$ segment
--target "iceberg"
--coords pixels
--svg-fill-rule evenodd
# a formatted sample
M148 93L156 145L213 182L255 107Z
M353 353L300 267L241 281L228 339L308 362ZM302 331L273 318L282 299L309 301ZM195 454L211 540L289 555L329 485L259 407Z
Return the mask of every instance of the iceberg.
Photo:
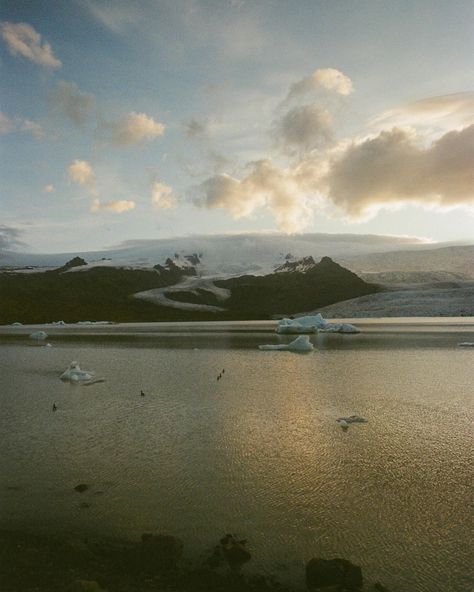
M358 333L361 331L355 326L348 323L331 323L326 321L320 313L313 315L309 315L293 319L285 318L279 321L276 332L280 334L305 334L314 333L318 331L330 333Z
M319 329L323 327L327 324L322 315L318 313L317 315L310 315L293 319L285 318L279 321L276 331L277 333L282 334L314 333Z
M355 326L351 324L347 323L327 323L325 327L319 329L320 332L331 333L360 333L360 330Z
M457 344L459 345L457 346L462 347L474 347L474 342L462 342Z
M81 370L78 361L72 361L68 369L60 376L61 380L66 381L72 382L89 381L93 379L94 372Z
M262 345L258 346L260 350L270 351L279 350L283 351L300 352L308 352L313 350L314 348L313 344L310 341L308 335L301 335L288 344Z
M45 340L48 336L48 334L46 332L42 331L38 331L29 335L29 339L30 338L37 341L41 341Z

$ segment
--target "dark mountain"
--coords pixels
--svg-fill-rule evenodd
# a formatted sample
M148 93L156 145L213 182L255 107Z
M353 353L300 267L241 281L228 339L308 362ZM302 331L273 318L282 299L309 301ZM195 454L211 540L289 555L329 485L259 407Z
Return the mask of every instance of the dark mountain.
M35 273L0 273L0 324L9 324L16 321L26 324L51 322L61 320L72 323L84 320L105 320L126 322L141 321L186 320L193 318L189 313L158 306L132 298L133 293L176 284L190 271L190 267L183 271L174 265L169 267L161 265L159 270L139 270L99 266L84 270L64 273L66 266L50 271Z
M292 262L287 261L272 274L261 276L246 276L215 282L216 286L231 289L231 296L224 304L236 318L268 318L274 315L286 315L314 310L329 304L376 292L380 289L376 285L367 283L355 274L336 263L328 257L323 257L317 265L311 257L306 257L301 260Z
M311 256L297 261L287 261L274 273L263 276L248 275L214 282L215 286L228 289L231 296L220 298L205 285L213 280L198 278L188 259L182 268L170 259L150 270L97 266L87 267L74 271L69 269L85 263L76 258L59 269L35 273L0 273L0 324L19 322L26 324L51 322L61 320L71 323L84 320L106 320L120 322L255 319L266 319L276 315L285 315L313 310L333 303L379 291L375 285L366 283L356 275L325 256L318 265ZM218 306L220 310L212 310L202 307L197 310L174 307L162 300L156 303L132 297L135 293L175 286L166 296L174 302ZM178 291L175 285L185 279L183 289Z

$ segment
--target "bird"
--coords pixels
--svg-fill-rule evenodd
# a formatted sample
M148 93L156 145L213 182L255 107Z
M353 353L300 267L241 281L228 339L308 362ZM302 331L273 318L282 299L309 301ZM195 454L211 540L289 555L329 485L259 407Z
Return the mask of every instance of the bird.
M52 410L54 413L57 409L57 407L55 403L53 403Z
M145 396L145 392L144 394L143 390L141 390L140 394L143 398Z

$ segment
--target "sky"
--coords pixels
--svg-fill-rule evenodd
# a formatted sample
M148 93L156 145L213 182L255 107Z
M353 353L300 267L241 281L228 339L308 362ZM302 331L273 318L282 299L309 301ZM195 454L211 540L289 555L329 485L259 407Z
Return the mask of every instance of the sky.
M470 0L297 0L137 0L1 0L0 23L0 248L47 252L97 249L129 240L246 232L314 232L407 235L442 241L474 240L474 2Z

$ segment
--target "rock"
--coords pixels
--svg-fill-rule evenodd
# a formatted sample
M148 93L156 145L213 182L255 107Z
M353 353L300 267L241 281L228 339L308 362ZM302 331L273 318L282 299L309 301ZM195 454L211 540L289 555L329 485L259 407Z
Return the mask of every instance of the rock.
M336 586L343 590L357 590L361 588L363 584L363 580L361 568L344 559L337 558L329 560L314 558L306 564L306 585L309 590L317 590L325 587Z
M66 262L63 267L62 269L69 269L74 267L83 266L87 265L87 262L82 258L77 256L72 259Z
M373 590L377 592L390 592L388 589L379 582L376 582L373 586Z
M90 487L86 484L83 483L76 485L74 488L75 491L81 493L87 490Z
M181 557L183 552L183 544L181 540L170 535L154 535L150 533L144 533L141 538L142 542L141 549L141 555L143 560L147 563L149 567L154 567L160 570L170 570L176 567L176 564Z
M245 549L243 545L236 543L229 548L224 548L224 555L229 565L232 570L238 570L246 563L251 560L251 554Z

